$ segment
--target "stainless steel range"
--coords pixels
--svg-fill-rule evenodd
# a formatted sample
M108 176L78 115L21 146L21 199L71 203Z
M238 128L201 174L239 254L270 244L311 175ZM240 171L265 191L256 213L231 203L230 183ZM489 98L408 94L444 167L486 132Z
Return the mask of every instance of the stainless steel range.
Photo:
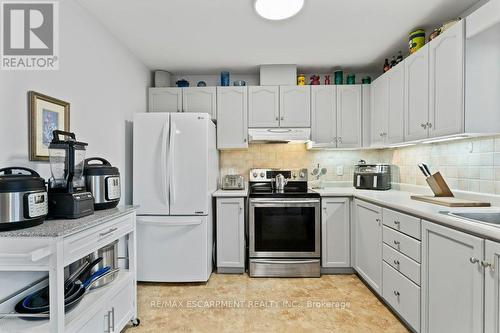
M249 196L249 271L251 277L320 277L320 195L307 189L308 169L288 170L264 169L250 169Z

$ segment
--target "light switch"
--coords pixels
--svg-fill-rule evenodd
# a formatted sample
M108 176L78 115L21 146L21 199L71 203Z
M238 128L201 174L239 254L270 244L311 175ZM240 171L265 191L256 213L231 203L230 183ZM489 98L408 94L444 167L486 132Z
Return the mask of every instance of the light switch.
M342 165L338 165L336 168L336 175L339 176L343 176L344 172L344 166Z

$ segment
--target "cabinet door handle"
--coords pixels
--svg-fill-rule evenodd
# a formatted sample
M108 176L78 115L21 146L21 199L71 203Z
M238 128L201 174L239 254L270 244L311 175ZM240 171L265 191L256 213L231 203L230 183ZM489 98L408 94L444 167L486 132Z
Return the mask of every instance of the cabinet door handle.
M481 261L477 258L475 257L470 257L469 259L470 263L475 264Z
M247 142L247 138L244 138L243 141L246 142Z
M400 295L399 291L396 291L395 289L394 294L395 296L399 297Z
M401 263L397 260L394 260L394 264L399 266L400 264Z
M427 125L423 123L421 125L422 128L426 129L427 127Z
M432 128L432 123L428 122L427 125L429 128Z
M105 332L109 333L112 333L111 326L112 328L111 321L111 311L108 311L106 316L107 318L107 331Z
M400 245L400 241L394 240L393 243L398 246Z
M276 117L275 120L278 121L279 121L279 117Z
M486 261L481 261L481 265L485 268L490 267L490 270L493 271L494 271L494 266L493 264Z
M284 120L284 116L282 116L281 118L282 122Z
M239 212L242 213L243 209L244 208L240 206L239 208Z
M110 332L115 332L115 310L113 306L111 312L112 317L111 324L112 324Z

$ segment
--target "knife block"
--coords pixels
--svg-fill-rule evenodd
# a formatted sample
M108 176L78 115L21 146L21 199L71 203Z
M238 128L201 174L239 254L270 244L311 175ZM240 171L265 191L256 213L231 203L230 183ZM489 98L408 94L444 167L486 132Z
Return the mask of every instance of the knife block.
M454 197L454 196L450 189L448 185L440 173L441 172L436 172L436 173L426 179L427 182L436 197Z

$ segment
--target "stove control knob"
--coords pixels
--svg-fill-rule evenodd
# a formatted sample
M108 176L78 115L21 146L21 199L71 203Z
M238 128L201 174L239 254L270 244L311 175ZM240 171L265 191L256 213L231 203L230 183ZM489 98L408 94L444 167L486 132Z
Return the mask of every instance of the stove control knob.
M299 177L301 178L305 178L305 173L304 172L300 172Z
M255 178L258 176L257 172L253 172L252 176Z
M263 172L261 172L260 175L261 178L264 178L265 177L265 173Z

